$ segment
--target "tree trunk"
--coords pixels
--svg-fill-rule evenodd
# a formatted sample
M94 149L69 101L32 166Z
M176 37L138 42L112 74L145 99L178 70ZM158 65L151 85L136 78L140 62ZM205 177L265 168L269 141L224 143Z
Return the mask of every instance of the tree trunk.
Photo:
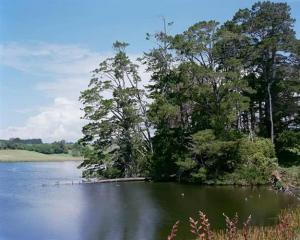
M272 101L271 90L271 86L272 82L269 82L267 88L268 92L269 106L269 110L270 124L271 140L273 144L274 142L274 131L273 116Z
M274 142L274 131L273 114L273 107L272 100L271 89L272 85L275 81L276 73L276 49L273 49L272 52L272 61L271 70L272 72L271 79L268 83L267 89L268 91L269 104L269 108L270 126L270 130L271 140L273 144Z
M248 111L247 116L247 123L249 134L249 138L252 142L253 141L253 137L252 124L252 117L251 112L249 113Z

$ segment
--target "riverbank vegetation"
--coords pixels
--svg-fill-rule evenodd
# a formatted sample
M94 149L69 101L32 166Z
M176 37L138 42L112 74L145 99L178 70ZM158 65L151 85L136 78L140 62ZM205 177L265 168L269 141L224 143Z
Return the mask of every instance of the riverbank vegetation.
M293 166L291 167L285 167L287 168L280 167L279 169L283 176L283 181L290 184L291 186L300 187L300 166Z
M232 219L225 215L224 216L226 224L226 230L218 231L212 231L209 221L207 217L203 212L199 211L199 218L194 220L193 217L189 219L191 233L194 237L190 239L205 240L288 240L296 240L300 239L300 208L294 209L285 210L280 214L278 218L278 222L275 226L267 227L251 227L251 215L247 218L243 224L239 223L238 215L235 215ZM180 223L176 222L173 227L170 234L166 239L169 240L175 240L178 230L180 230Z
M129 58L126 52L127 43L119 42L114 43L115 55L101 62L98 68L94 70L88 89L82 92L80 99L84 107L84 118L89 122L83 129L84 137L78 142L84 146L89 146L84 153L85 160L81 166L85 168L84 175L106 178L145 176L158 180L173 180L214 184L263 184L268 182L272 171L278 168L278 163L284 167L300 165L300 117L299 113L300 85L299 75L300 53L300 42L293 29L294 20L291 16L289 7L286 3L258 2L250 8L242 9L235 13L232 19L221 24L213 20L197 22L181 33L171 35L172 23L164 22L163 31L147 35L147 39L155 42L156 46L136 61ZM141 83L145 82L139 70L140 63L144 65L151 78L151 82L144 87Z

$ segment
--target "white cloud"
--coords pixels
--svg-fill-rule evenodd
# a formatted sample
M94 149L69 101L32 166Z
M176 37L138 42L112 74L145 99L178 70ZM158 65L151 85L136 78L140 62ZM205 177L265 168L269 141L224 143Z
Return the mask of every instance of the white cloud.
M41 108L39 114L29 117L25 123L23 127L9 127L5 129L0 130L0 134L1 138L7 139L12 137L29 138L43 138L44 141L48 142L52 142L56 140L64 139L70 141L74 141L81 137L81 129L84 123L84 122L81 118L82 114L79 103L76 101L72 101L65 98L55 98L53 104L49 106Z
M89 73L95 66L100 59L100 54L76 45L64 45L44 43L28 43L26 44L10 43L0 45L0 63L7 66L32 74L41 75L81 75Z
M32 112L31 116L25 121L24 125L19 127L13 126L9 126L8 128L0 129L0 138L20 137L23 138L41 138L47 142L57 140L64 139L68 141L73 141L77 139L81 136L81 128L84 122L79 118L82 114L78 100L81 91L87 87L91 75L91 71L96 68L100 62L111 54L101 54L76 45L64 45L44 43L28 43L24 44L16 43L7 43L5 44L0 44L0 64L13 68L17 70L41 79L36 85L34 91L40 91L54 99L53 103L39 109L30 109ZM141 84L146 84L149 78L149 74L145 73L143 66L140 71L143 80ZM24 110L16 109L14 110L24 115ZM131 59L136 59L137 55L131 55ZM27 109L25 113L30 113Z
M73 100L77 100L81 90L87 87L92 70L95 69L98 63L107 56L76 45L64 45L44 43L29 43L25 44L13 43L0 44L0 64L7 66L28 74L32 75L41 79L36 86L36 90L45 92L48 96L57 97L63 96Z
M54 81L41 82L36 85L36 90L44 92L46 94L51 97L57 97L64 96L70 99L74 100L78 100L81 91L87 88L88 82L89 82L89 78L84 78L76 77L77 76L73 77L59 78Z
M91 74L90 73L104 57L98 53L82 47L74 45L63 45L43 43L30 43L24 44L14 43L0 44L0 64L13 68L19 71L41 79L36 85L34 91L40 91L53 98L53 102L45 106L38 109L31 109L29 111L22 109L14 109L20 114L28 113L32 112L31 115L22 126L10 126L0 130L0 138L9 138L13 137L30 138L41 138L47 142L63 139L69 141L73 141L77 139L81 136L81 129L84 122L80 118L82 113L78 99L81 90L86 89Z

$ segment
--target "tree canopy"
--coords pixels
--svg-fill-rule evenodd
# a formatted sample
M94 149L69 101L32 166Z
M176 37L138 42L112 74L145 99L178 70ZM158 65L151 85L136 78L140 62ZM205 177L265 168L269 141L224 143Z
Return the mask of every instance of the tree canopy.
M171 24L164 23L164 30L154 34L147 34L147 39L153 39L156 45L137 60L144 65L151 76L151 82L143 88L137 62L130 59L126 53L127 43L119 42L114 43L115 56L104 60L94 72L88 89L82 92L80 99L84 106L85 117L89 122L83 129L84 137L80 140L81 144L90 146L82 166L86 167L86 176L116 177L146 175L159 180L175 179L187 181L214 182L232 179L236 182L245 183L263 183L277 164L275 149L280 162L284 164L284 153L292 154L295 158L295 162L300 164L299 155L300 145L291 140L298 137L300 129L299 115L300 77L299 39L297 39L293 27L295 20L291 17L290 8L286 3L275 3L267 1L254 4L251 8L241 9L229 20L222 24L213 20L197 22L181 33L173 35L168 34L167 29Z

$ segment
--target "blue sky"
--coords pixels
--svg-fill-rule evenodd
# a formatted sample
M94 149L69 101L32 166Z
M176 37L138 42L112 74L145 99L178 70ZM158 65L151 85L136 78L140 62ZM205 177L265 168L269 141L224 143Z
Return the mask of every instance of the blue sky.
M159 0L146 1L138 0L88 0L84 1L80 0L0 0L0 138L19 137L42 137L46 142L61 139L74 140L80 136L81 127L83 123L80 119L80 106L77 100L80 92L88 83L90 72L100 60L111 54L111 45L116 40L122 40L130 43L129 54L136 57L151 47L151 42L145 40L145 33L159 31L162 27L162 16L175 24L169 29L173 33L180 32L197 21L214 19L220 22L230 19L239 8L250 7L255 1L245 0L241 1L235 0ZM292 9L292 15L296 20L295 29L299 39L300 29L300 0L289 0L288 2Z

